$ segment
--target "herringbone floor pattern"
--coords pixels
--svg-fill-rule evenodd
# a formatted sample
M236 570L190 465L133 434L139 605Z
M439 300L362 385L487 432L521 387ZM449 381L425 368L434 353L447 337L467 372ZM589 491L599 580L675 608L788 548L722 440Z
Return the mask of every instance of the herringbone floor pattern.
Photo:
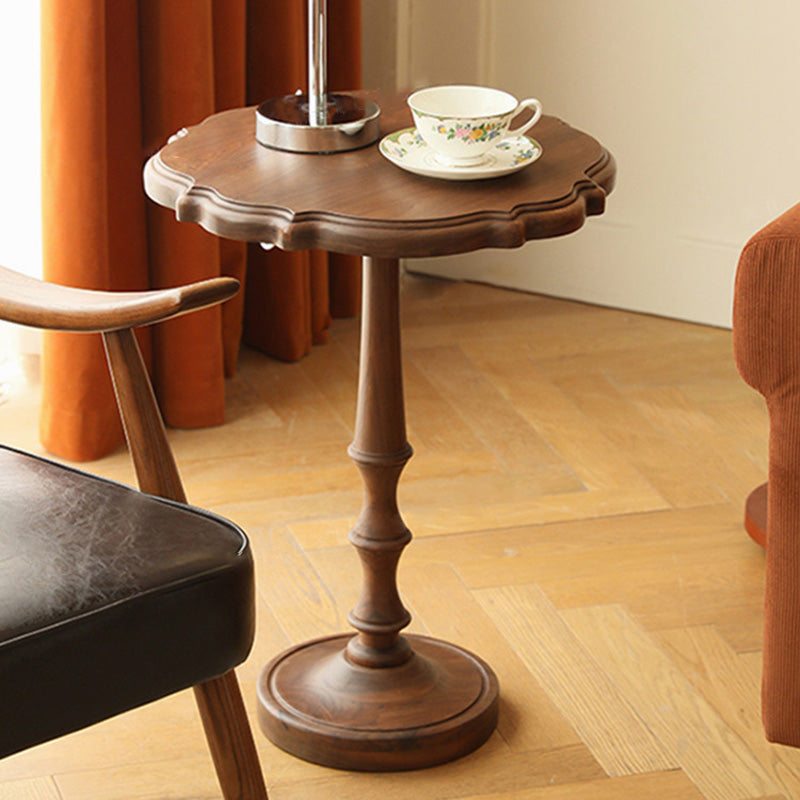
M401 481L400 504L415 538L401 561L399 581L415 630L457 641L483 656L499 675L503 700L499 728L483 749L455 763L414 773L373 775L340 772L302 763L257 736L272 800L463 798L467 800L766 800L800 798L800 752L765 743L759 719L760 642L764 555L746 536L740 523L748 491L765 479L767 424L763 404L734 371L729 331L466 284L407 277L404 282L404 361L409 438L416 451ZM232 517L250 533L258 561L259 625L255 651L240 672L250 710L255 714L254 685L261 665L290 643L347 629L345 615L355 602L361 569L345 535L360 508L360 478L344 452L352 434L357 366L357 321L336 321L330 343L292 366L244 350L238 376L229 383L229 421L220 429L171 432L191 501ZM1 800L145 800L219 797L190 692L0 762ZM0 407L0 436L10 443L36 449L36 389L17 387ZM116 478L131 480L125 456L122 452L89 467Z

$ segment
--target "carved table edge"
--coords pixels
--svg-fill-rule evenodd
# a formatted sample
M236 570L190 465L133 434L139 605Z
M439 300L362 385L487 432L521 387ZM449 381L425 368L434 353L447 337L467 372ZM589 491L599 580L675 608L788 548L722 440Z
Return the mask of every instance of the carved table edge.
M530 240L568 234L582 227L587 217L603 213L606 195L613 190L616 172L615 158L603 148L600 158L584 171L585 179L577 181L567 195L544 203L522 203L507 211L489 211L411 222L398 222L390 220L367 220L327 211L307 211L296 213L280 205L254 205L229 199L211 187L197 185L192 177L165 165L158 152L147 161L144 171L145 192L153 201L175 211L178 221L196 223L211 233L230 239L259 242L286 250L319 249L342 253L387 258L411 258L450 255L485 248L516 248Z

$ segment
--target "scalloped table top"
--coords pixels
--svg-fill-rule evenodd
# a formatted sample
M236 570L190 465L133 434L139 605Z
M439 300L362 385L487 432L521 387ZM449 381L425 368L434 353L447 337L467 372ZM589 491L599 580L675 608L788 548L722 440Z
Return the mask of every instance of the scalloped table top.
M148 195L160 204L174 209L178 220L194 222L222 237L273 244L285 250L317 249L387 258L425 257L460 253L487 247L518 247L530 239L554 237L579 229L588 216L602 214L617 171L613 157L597 140L546 114L528 134L540 143L544 153L538 161L514 174L487 180L459 182L418 176L399 169L380 154L377 143L363 149L327 155L289 153L270 149L255 140L255 106L221 112L177 135L145 164L145 187ZM412 124L403 96L379 97L382 136Z

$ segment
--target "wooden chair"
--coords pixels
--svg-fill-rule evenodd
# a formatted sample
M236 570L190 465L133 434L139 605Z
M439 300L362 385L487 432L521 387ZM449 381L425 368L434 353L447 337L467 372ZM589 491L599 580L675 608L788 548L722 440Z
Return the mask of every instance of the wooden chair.
M39 281L0 267L0 319L38 328L101 333L140 491L16 449L0 446L0 758L192 686L225 800L268 797L234 669L250 653L255 627L253 562L247 538L232 522L185 504L185 495L133 329L221 302L236 294L238 282L223 277L178 288L146 292L114 293L67 288Z

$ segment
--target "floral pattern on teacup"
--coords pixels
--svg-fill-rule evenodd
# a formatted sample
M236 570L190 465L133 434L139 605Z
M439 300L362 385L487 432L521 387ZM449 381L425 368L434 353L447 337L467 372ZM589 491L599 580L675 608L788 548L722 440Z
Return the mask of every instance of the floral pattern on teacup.
M514 159L514 165L517 165L527 161L533 158L535 154L535 149L531 147L515 154Z
M508 151L515 147L519 149L513 155L513 164L517 165L532 159L538 151L538 147L533 146L520 148L520 142L530 143L522 136L520 139L504 141L495 145L498 150Z
M502 123L495 123L483 122L472 125L468 123L460 121L454 124L443 120L434 120L432 127L437 134L445 135L448 140L455 140L462 141L467 145L475 143L490 141L500 136L504 127Z
M400 145L395 138L388 138L383 144L383 148L386 153L397 158L402 158L406 156L408 152L406 148Z
M424 140L417 130L411 131L399 131L386 137L382 145L386 153L400 159L404 158L408 153L408 148L425 146Z

